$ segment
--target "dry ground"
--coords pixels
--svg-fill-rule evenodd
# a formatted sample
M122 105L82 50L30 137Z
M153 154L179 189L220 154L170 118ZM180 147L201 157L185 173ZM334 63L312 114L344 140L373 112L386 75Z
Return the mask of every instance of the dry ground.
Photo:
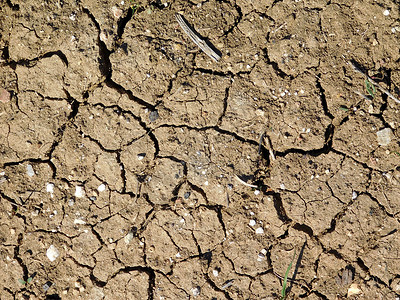
M351 299L395 299L400 296L400 132L399 103L377 90L373 99L355 93L367 94L364 77L352 69L350 60L398 98L400 82L400 32L399 1L247 0L135 1L56 0L52 1L7 0L0 3L0 259L0 299L278 299L282 288L281 279L294 256L288 299L346 299L350 285L356 293ZM180 12L194 28L221 52L222 58L217 64L198 49L182 31L175 19L175 12ZM389 140L383 141L379 135L388 133Z

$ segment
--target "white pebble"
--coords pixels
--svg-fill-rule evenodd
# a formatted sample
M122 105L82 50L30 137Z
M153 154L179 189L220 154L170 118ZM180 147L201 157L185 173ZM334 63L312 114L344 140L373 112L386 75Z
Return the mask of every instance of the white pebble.
M264 232L263 228L261 227L260 227L255 230L256 234L263 234Z
M81 219L75 219L74 222L74 224L83 225L87 223L83 220Z
M219 273L217 269L216 271L215 268L212 272L214 276L214 277L218 277Z
M260 193L260 191L259 190L255 190L254 193L255 195L259 195Z
M141 154L138 154L137 157L138 160L140 161L144 159L145 155Z
M353 200L357 199L358 195L357 192L353 191L352 194L352 200Z
M382 146L386 146L390 144L393 134L392 130L389 128L385 128L375 133L377 134L377 138L378 144Z
M59 256L60 254L58 250L54 245L50 245L50 246L47 251L46 254L48 258L51 262L55 261Z
M389 16L390 15L390 11L388 10L384 10L383 13L384 16Z
M251 226L255 226L256 225L256 221L252 219L252 220L249 221L249 225Z
M80 198L82 198L85 194L85 192L82 186L76 186L75 193L75 197Z
M200 294L200 287L196 287L191 289L193 296L199 296Z
M129 233L124 237L124 241L127 245L128 244L133 240L134 235L132 231L127 232Z
M29 177L33 177L35 174L35 173L33 169L32 165L28 164L27 167L27 174Z
M106 185L102 183L102 184L99 185L97 189L100 193L101 192L105 191L106 187Z
M280 189L285 190L285 186L282 182L282 184L280 184Z
M54 184L52 183L47 183L46 187L46 191L49 193L53 193L54 191Z

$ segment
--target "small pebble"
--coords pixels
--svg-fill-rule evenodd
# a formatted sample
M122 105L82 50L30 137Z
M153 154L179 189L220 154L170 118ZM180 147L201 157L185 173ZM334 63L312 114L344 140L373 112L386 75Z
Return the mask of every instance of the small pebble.
M29 177L33 177L35 174L35 173L33 169L32 165L28 164L27 167L27 174Z
M252 219L252 220L249 221L249 225L251 226L255 226L256 225L256 221Z
M75 193L74 195L76 196L74 197L81 198L85 195L85 192L82 186L76 186Z
M200 295L200 291L201 291L200 287L194 287L196 288L192 288L191 291L193 295L194 296L198 296Z
M51 262L55 261L59 256L60 254L58 250L54 245L50 245L50 246L47 251L46 254L48 258Z
M99 185L97 189L99 191L97 192L101 192L105 191L106 187L107 186L103 183Z
M129 233L124 237L124 241L127 245L128 244L133 240L134 235L132 231L127 232Z
M358 195L356 191L353 191L352 194L352 200L353 200L357 199Z
M389 16L390 15L390 11L388 10L384 10L383 13L384 16Z
M389 128L385 128L375 133L377 134L377 138L378 144L382 146L386 146L390 144L393 133L391 129Z
M263 228L261 227L260 227L255 230L256 234L263 234L264 232Z
M46 188L46 190L47 192L52 194L53 192L54 194L54 184L52 183L47 183Z
M151 111L149 115L149 119L151 122L155 122L159 117L158 111L156 110L152 111Z
M219 273L217 269L216 271L215 268L212 272L214 277L218 277Z

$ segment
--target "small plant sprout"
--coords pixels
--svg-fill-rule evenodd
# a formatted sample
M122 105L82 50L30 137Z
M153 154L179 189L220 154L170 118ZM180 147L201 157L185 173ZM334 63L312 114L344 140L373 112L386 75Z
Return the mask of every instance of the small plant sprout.
M291 268L296 255L296 251L295 251L292 259L287 269L285 274L284 279L282 286L281 296L280 300L282 300L286 299L286 293L288 278L289 272Z
M132 10L132 17L133 17L135 13L140 6L140 5L135 2L136 1L130 0L130 7Z
M19 283L23 285L25 285L31 283L31 282L33 279L33 277L30 277L26 280L28 281L26 281L22 279L18 279Z
M376 92L376 88L375 88L374 84L371 83L368 78L366 79L365 80L365 85L368 93L373 99L375 96Z

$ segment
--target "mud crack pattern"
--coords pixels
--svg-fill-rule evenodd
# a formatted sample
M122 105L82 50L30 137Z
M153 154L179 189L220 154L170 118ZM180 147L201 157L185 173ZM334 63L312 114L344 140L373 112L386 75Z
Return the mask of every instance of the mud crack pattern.
M378 91L373 97L361 97L355 91L367 94L363 77L346 63L351 60L397 97L400 83L399 14L397 1L247 1L243 0L141 1L31 1L9 0L1 4L0 33L0 258L0 299L279 299L282 287L282 277L296 252L290 276L288 299L341 299L353 293L353 299L394 299L400 297L399 232L400 194L400 153L399 104ZM198 32L222 52L222 60L217 64L199 50L184 34L174 19L175 12L181 12Z

